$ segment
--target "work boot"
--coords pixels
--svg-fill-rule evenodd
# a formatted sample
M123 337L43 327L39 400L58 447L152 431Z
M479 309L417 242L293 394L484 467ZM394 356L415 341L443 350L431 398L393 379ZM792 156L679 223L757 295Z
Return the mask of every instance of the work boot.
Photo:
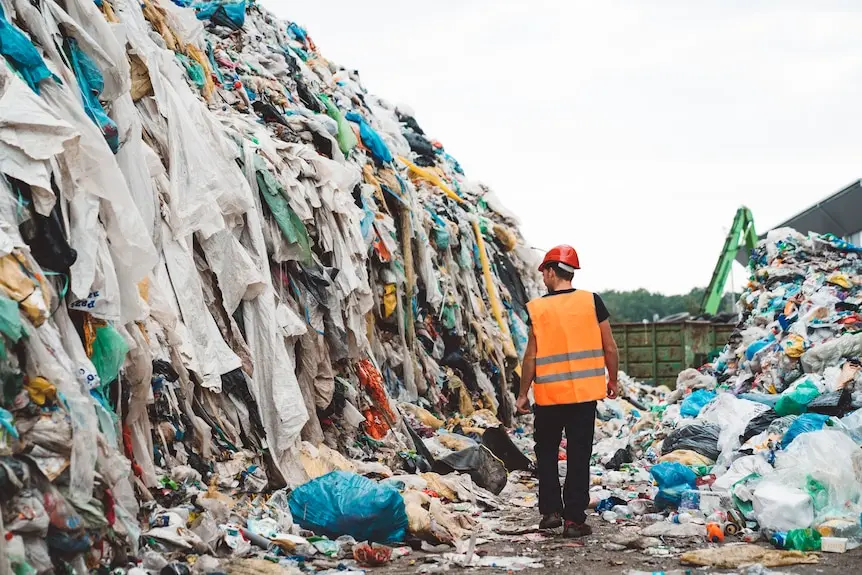
M552 514L544 515L541 520L539 524L539 528L543 530L559 528L563 525L563 522L560 513L554 513Z
M563 532L563 537L570 538L578 538L588 536L592 534L592 528L586 523L576 523L576 522L566 520Z

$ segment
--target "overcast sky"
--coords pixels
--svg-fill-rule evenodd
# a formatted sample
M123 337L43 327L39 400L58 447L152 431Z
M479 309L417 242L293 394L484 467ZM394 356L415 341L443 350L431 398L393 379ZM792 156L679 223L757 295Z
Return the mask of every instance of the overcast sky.
M430 2L384 0L262 1L271 11L305 26L325 57L359 71L366 89L393 102L409 104L426 133L442 142L471 178L487 183L521 220L524 236L539 249L567 242L578 248L583 269L575 283L593 290L644 288L676 294L707 284L736 209L743 204L751 208L759 231L777 224L862 176L862 43L862 3L857 1L643 0L437 0ZM744 268L735 268L736 285L743 284Z

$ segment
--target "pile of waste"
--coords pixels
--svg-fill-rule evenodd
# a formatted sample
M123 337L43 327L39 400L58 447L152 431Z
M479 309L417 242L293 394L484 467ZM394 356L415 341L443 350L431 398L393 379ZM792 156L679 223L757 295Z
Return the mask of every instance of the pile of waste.
M0 0L0 370L2 374L0 497L2 516L0 555L17 573L84 572L94 568L158 572L286 572L376 564L405 551L372 544L411 541L416 545L454 545L475 536L474 509L499 507L509 471L530 465L500 427L512 424L518 360L526 344L526 300L538 295L534 256L518 232L516 220L486 186L470 180L442 144L426 135L410 110L367 93L356 72L327 61L303 27L277 19L252 0ZM479 558L459 548L466 565Z
M862 546L862 376L862 249L830 235L802 235L790 229L778 229L759 244L752 257L752 279L741 297L742 321L717 360L699 370L689 369L679 374L676 389L651 388L623 377L621 400L601 402L596 436L593 504L605 521L628 523L634 528L615 538L610 547L647 549L660 553L668 551L659 538L694 538L711 541L769 542L786 552L800 552L798 562L810 562L809 551L843 552ZM712 554L720 565L696 553L682 555L683 563L731 567L727 554Z

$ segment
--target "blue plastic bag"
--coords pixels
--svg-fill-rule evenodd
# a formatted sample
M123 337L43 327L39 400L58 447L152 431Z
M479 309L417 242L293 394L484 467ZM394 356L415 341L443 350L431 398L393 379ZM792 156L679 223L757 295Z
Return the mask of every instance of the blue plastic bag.
M360 128L360 135L362 142L369 150L374 158L378 163L387 164L392 162L393 156L383 140L379 135L367 122L361 115L356 112L348 112L345 117L348 121L358 123Z
M47 67L39 52L25 35L8 21L1 5L0 6L0 52L33 91L39 94L39 82L53 76Z
M304 529L335 539L343 535L352 536L355 540L382 543L396 543L404 540L408 523L403 497L394 487L378 483L351 472L335 471L306 483L292 492L289 499L289 507L295 521Z
M661 463L654 466L649 470L651 475L658 485L659 491L655 498L655 503L659 509L670 507L679 507L682 496L685 491L696 488L696 481L697 475L689 468L677 462Z
M72 38L65 38L64 49L71 63L73 71L80 86L84 108L88 116L99 128L112 151L116 154L119 149L119 133L117 125L106 113L98 97L104 88L104 80L102 75L95 63L79 46L76 40Z
M757 353L775 343L775 336L771 334L768 336L752 343L746 348L745 355L747 360L751 361Z
M781 443L781 448L787 448L793 441L797 437L802 434L822 429L830 417L825 415L813 413L805 413L799 417L792 423L783 436Z
M209 2L200 2L193 5L198 20L209 20L218 25L222 25L234 29L241 29L244 24L246 13L246 2L243 0L238 2L226 0L218 0Z
M701 410L716 397L716 393L713 391L709 391L701 389L690 394L682 403L681 410L681 415L684 417L689 417L693 418L698 416Z

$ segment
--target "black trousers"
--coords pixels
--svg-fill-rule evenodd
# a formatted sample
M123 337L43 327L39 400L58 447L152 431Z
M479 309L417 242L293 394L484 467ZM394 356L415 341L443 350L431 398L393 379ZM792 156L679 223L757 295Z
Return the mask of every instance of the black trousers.
M589 505L590 467L596 412L596 401L583 403L549 406L534 406L535 420L534 438L539 480L539 510L542 515L561 513L566 520L582 523L586 520L586 510ZM558 470L558 454L564 429L567 440L567 473L564 487L561 492Z

